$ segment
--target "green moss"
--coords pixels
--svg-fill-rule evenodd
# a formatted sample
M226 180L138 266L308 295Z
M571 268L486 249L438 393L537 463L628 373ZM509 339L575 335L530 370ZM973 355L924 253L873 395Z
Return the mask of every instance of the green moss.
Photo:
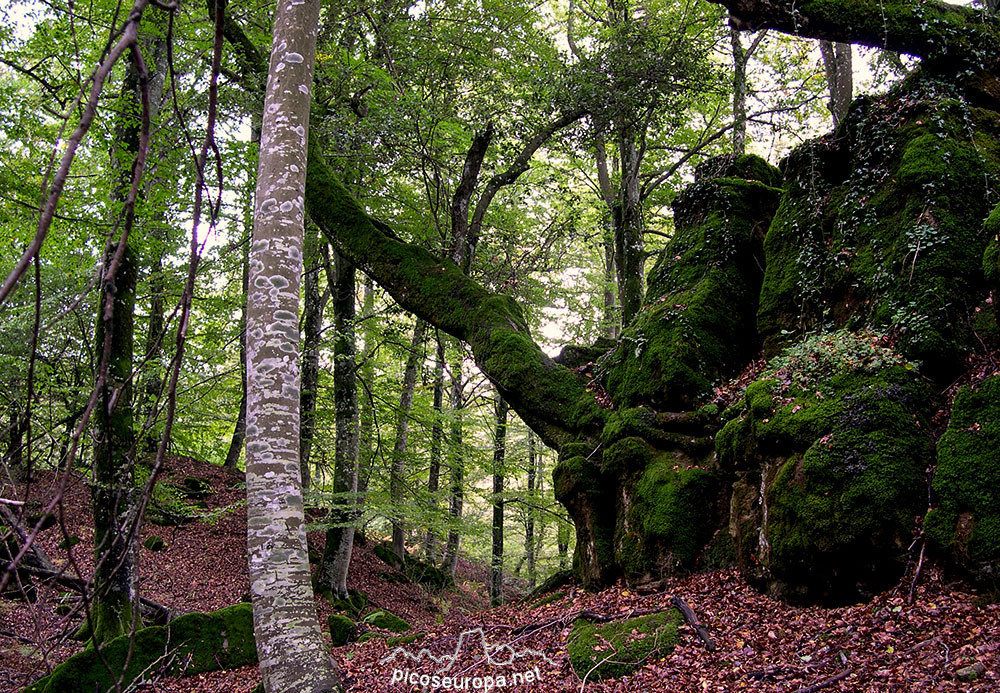
M372 627L399 633L406 632L412 628L405 620L386 610L376 610L365 616L362 620L363 623Z
M328 626L328 630L331 636L331 642L334 647L339 647L344 645L357 639L357 625L349 617L339 614L329 614L327 622Z
M155 552L160 551L165 547L165 542L161 537L154 535L150 535L143 543L143 545L147 550Z
M618 349L606 360L606 385L618 409L647 403L661 409L693 408L710 392L715 381L741 367L758 347L754 318L761 281L761 241L781 192L762 183L732 178L718 178L693 184L674 203L675 233L649 273L648 305L622 333Z
M661 576L693 569L697 558L720 525L720 484L715 474L704 469L673 464L665 457L646 467L634 488L632 503L627 520L631 533L623 542L619 558L626 570L626 576L638 577L649 575Z
M409 645L426 636L425 632L419 632L410 635L389 637L386 640L386 646L390 648L402 645Z
M1000 375L984 380L976 389L962 388L956 397L948 428L939 441L937 448L937 465L933 479L936 507L928 514L924 530L937 547L946 552L972 576L992 589L1000 586L1000 470L997 452L1000 447Z
M913 519L922 512L926 496L924 470L932 443L927 421L932 401L924 381L906 366L859 367L812 378L803 384L779 370L780 378L760 381L747 388L744 414L727 424L717 439L719 462L744 474L733 492L731 525L735 534L738 561L749 578L759 580L772 591L790 600L844 602L871 594L898 579L913 530Z
M766 266L757 323L769 356L812 330L873 326L893 331L906 358L921 363L925 374L947 383L962 366L965 354L978 343L966 319L973 305L978 304L985 289L981 265L987 240L980 223L990 209L985 205L1000 172L1000 162L986 143L1000 140L996 119L951 96L954 88L925 80L913 80L900 90L851 110L837 138L812 142L796 150L785 163L787 189L764 243ZM977 142L971 142L969 132L976 132Z
M179 617L165 626L154 626L137 631L133 643L128 635L118 637L100 648L100 656L91 648L75 655L54 669L52 673L25 689L26 693L62 693L66 691L99 690L114 690L115 682L124 669L123 681L127 684L138 680L142 676L162 673L156 664L164 662L164 654L173 655L173 664L165 664L167 676L189 675L221 669L238 668L258 661L253 633L252 611L250 604L239 604L208 614L192 613ZM128 666L124 667L126 656L130 653Z
M677 628L683 618L677 610L672 609L657 614L599 625L595 625L584 619L579 619L575 622L567 643L567 650L571 664L580 677L594 682L606 679L619 678L633 672L653 657L665 655L678 643Z

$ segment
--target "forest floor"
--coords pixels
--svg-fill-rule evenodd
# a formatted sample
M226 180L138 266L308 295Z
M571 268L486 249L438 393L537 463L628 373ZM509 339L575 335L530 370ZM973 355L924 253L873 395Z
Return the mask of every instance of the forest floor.
M667 582L655 593L640 593L621 585L593 594L570 585L531 603L515 601L500 608L488 609L486 568L465 562L460 565L457 588L437 595L393 578L393 570L373 555L369 544L356 549L349 574L350 585L368 596L370 606L387 609L405 618L421 636L408 650L424 648L439 656L460 651L449 673L472 677L507 674L532 668L541 680L516 687L539 691L1000 691L1000 606L926 562L910 599L911 577L867 603L835 608L795 608L756 592L732 569L697 574ZM248 594L242 476L186 458L172 458L167 463L166 478L201 477L212 485L207 507L219 511L212 522L196 521L175 527L143 526L140 541L157 534L166 541L163 550L141 549L140 586L143 596L179 611L209 611L239 602ZM600 682L581 681L568 661L567 644L574 614L582 610L615 615L669 608L674 595L690 605L718 645L711 653L689 625L680 626L681 643L669 653L657 654L631 676ZM43 586L34 605L0 598L0 691L18 690L81 648L65 636L79 626L79 618L56 615L61 590ZM81 478L71 477L63 492L62 521L38 535L39 546L57 563L65 563L67 552L58 546L70 536L81 539L71 550L71 572L90 575L92 533L88 489ZM420 691L419 687L392 682L394 670L409 671L399 660L384 661L392 653L382 638L332 649L350 691ZM143 691L245 693L260 683L255 666L158 681ZM506 666L485 662L481 644L508 644L529 657ZM42 475L30 491L34 498L50 497L53 477ZM972 666L982 669L976 682L962 681L959 671ZM412 671L434 674L437 667L427 660ZM321 600L317 601L323 623L331 608ZM322 543L322 532L311 533L310 544ZM462 634L476 645L459 649Z

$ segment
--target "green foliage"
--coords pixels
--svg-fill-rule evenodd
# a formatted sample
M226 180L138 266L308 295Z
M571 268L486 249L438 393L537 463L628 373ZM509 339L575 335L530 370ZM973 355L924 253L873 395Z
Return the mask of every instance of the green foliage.
M956 396L947 430L937 444L937 465L933 475L934 507L925 519L925 532L938 548L946 553L971 576L991 589L997 589L1000 584L997 577L1000 572L1000 465L997 461L997 450L1000 443L1000 377L995 376L984 381L974 388L963 387Z
M677 627L683 620L679 611L671 609L656 614L599 625L595 625L582 618L575 621L567 643L567 650L571 665L580 677L593 682L608 679L619 678L633 672L652 658L668 654L678 642Z
M127 685L164 670L169 675L194 674L222 669L238 668L256 662L257 656L253 630L251 605L243 603L208 614L192 613L179 617L165 626L154 626L137 631L133 639L126 634L100 647L100 656L91 648L75 655L54 669L52 673L25 689L25 693L59 693L72 690L112 690L119 675Z

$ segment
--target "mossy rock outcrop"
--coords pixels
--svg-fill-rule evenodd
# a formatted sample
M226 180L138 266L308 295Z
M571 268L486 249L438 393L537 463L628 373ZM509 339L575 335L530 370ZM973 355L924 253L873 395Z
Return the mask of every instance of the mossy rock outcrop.
M925 519L925 532L937 547L945 552L976 581L993 590L1000 588L1000 453L1000 376L995 376L984 381L975 388L962 388L956 397L947 429L937 444L937 466L932 480L936 506Z
M720 378L740 369L759 347L754 317L763 276L763 239L782 192L776 187L778 172L758 157L748 156L737 159L726 158L710 172L716 177L698 181L680 194L674 204L674 235L648 275L647 305L623 331L616 351L601 364L606 373L606 386L617 408L646 404L662 409L694 408ZM741 179L740 175L754 175L754 180Z
M774 595L790 601L845 603L868 597L900 579L917 517L926 507L925 467L934 450L927 422L933 401L923 378L909 365L884 365L879 355L874 363L857 363L848 357L841 371L803 379L778 368L774 378L757 381L748 387L737 417L730 421L716 439L719 462L736 476L730 507L730 526L738 564L747 579Z
M24 693L63 693L67 691L114 690L116 681L124 669L123 683L127 685L145 676L164 674L168 676L189 675L221 669L238 668L258 661L253 631L252 610L250 604L238 604L209 614L193 613L184 615L163 626L154 626L137 631L133 643L128 635L118 637L100 648L100 656L91 648L72 656L49 675L26 688ZM123 666L131 647L131 654L127 667Z
M819 329L878 327L896 334L903 355L921 364L922 372L939 382L949 382L962 367L965 355L978 344L968 318L985 297L986 285L981 263L989 239L981 224L995 202L1000 172L1000 114L971 105L952 86L918 74L883 97L857 100L837 132L796 149L783 164L786 191L765 241L766 271L760 298L758 326L769 355L797 341L805 333Z
M454 587L454 580L450 574L434 565L407 554L402 558L396 555L388 542L383 542L376 545L373 549L374 554L387 564L403 573L407 579L434 590L442 590Z
M387 630L397 633L403 633L409 631L411 628L410 624L400 617L387 610L377 610L370 613L363 618L361 622L366 625L376 628Z
M577 619L568 638L567 651L572 666L579 676L593 682L621 677L631 673L643 665L651 658L669 653L678 642L677 629L683 618L679 611L672 609L657 614L596 625L584 619Z
M331 644L335 647L343 646L357 639L358 635L358 628L356 623L348 617L337 613L328 615L328 628L331 638Z

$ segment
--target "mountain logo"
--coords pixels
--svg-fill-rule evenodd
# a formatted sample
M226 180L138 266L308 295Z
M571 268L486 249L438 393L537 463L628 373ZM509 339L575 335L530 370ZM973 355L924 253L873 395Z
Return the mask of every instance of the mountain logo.
M437 656L426 648L421 648L415 655L401 646L396 647L380 660L382 664L395 661L401 657L406 664L418 664L428 660L440 667L434 673L439 674L449 671L457 661L460 654L466 647L479 647L482 651L482 656L489 665L501 667L511 665L518 661L533 657L539 657L552 666L558 665L543 652L528 648L518 650L510 644L501 644L491 645L487 642L484 630L479 628L461 632L453 653Z

